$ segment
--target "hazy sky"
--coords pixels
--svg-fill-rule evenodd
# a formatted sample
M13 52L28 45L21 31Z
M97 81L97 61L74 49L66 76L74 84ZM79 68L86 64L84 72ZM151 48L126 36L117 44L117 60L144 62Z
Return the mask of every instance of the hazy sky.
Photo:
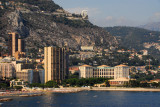
M66 10L72 13L79 13L83 10L88 10L89 20L93 23L99 26L137 26L152 22L160 22L160 0L53 0L54 2L58 4Z

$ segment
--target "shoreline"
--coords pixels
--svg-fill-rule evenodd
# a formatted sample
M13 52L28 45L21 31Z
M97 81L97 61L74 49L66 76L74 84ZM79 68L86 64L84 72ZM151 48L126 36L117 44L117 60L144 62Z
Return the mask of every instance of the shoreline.
M19 96L22 95L30 95L35 94L39 95L37 94L42 94L44 95L50 93L77 93L83 91L119 91L134 92L160 92L160 88L134 88L118 87L90 87L92 88L88 87L69 87L65 88L52 88L43 90L39 90L25 91L16 91L0 92L0 97L15 96L21 97Z
M96 88L98 87L94 87L91 89L89 90L96 91L120 91L133 92L160 92L160 88L133 88L119 87L102 87Z

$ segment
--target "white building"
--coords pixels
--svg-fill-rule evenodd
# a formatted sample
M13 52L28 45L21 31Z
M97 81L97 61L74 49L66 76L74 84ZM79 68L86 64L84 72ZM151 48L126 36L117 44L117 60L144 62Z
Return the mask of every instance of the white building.
M93 73L94 77L99 78L99 77L108 78L114 78L114 67L112 67L105 65L100 65L102 66L95 67L93 71Z
M89 65L83 65L79 67L80 72L79 73L79 78L92 78L93 76L93 67Z
M94 49L94 47L92 46L81 46L81 50L84 51L93 51Z
M114 71L114 79L121 78L129 78L129 67L125 65L117 65L119 66L115 66Z

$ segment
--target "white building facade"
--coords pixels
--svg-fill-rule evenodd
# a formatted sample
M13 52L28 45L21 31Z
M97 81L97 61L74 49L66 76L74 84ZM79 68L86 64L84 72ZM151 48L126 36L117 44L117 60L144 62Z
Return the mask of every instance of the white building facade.
M79 78L92 78L93 76L93 67L89 65L83 65L79 67L79 72L80 70L79 74Z

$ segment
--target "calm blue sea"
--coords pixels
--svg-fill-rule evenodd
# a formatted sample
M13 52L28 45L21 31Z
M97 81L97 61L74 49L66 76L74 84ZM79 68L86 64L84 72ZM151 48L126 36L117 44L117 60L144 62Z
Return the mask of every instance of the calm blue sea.
M160 92L120 92L102 91L82 91L84 92L74 93L53 93L46 95L42 96L30 97L12 97L13 99L13 101L8 102L4 102L2 107L160 107Z

